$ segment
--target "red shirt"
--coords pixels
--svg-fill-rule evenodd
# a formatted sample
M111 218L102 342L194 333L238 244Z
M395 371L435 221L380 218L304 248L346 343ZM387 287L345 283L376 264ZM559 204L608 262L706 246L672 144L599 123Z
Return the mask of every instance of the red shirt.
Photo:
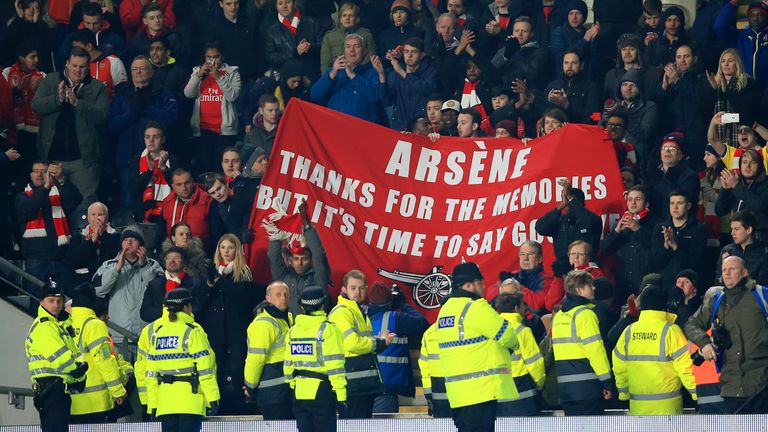
M224 97L223 92L213 77L209 75L201 81L200 88L200 100L199 104L200 114L200 129L217 133L221 133L222 113L222 105Z

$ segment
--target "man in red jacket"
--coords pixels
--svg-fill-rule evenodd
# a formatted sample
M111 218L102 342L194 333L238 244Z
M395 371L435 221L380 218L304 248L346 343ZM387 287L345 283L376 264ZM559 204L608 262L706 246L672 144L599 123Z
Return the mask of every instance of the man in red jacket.
M122 0L120 3L119 15L125 29L127 38L130 40L137 32L143 24L142 18L142 10L144 6L148 1L146 0ZM176 18L173 9L174 0L154 0L153 2L157 3L163 8L166 28L176 28Z
M191 173L185 169L179 168L172 173L172 192L163 202L162 209L163 217L166 222L166 232L170 234L172 226L179 222L183 221L190 225L193 236L200 237L204 244L208 246L215 244L217 239L210 239L209 220L209 211L212 200L209 194L198 185L193 182Z

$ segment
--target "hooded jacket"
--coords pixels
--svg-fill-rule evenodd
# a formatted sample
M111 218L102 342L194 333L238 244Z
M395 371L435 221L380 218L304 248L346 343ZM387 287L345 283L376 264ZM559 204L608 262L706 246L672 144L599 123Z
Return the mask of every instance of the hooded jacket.
M201 186L195 185L195 190L190 198L187 202L182 202L175 191L165 198L162 205L163 217L166 222L166 232L170 234L172 226L178 222L183 221L190 225L193 236L200 237L204 244L210 241L209 222L209 212L212 199L207 192L203 190Z
M375 40L370 30L359 26L355 28L347 30L341 25L338 19L335 28L325 33L322 40L320 59L320 73L322 73L331 66L337 57L344 54L344 44L346 36L353 33L361 36L364 41L364 48L368 54L364 60L367 61L371 54L377 53L377 48Z
M614 230L616 226L612 226L610 231L603 240L601 247L601 252L604 257L616 255L616 265L613 272L615 279L615 289L614 298L624 299L631 294L637 294L640 290L641 280L652 269L651 239L654 222L649 213L639 221L640 229L635 232L629 229L624 229L618 233Z
M221 135L229 136L238 134L238 121L237 110L235 104L240 94L241 88L241 80L238 67L223 64L221 68L224 71L216 82L220 88L223 94L223 98L221 102ZM196 66L193 70L188 82L184 89L184 95L190 99L194 99L193 113L190 122L195 137L200 136L200 86L203 78L196 76L200 66Z
M684 12L679 7L671 6L664 10L660 19L660 26L662 30L659 37L650 42L645 52L646 58L646 64L653 66L663 66L674 61L677 48L682 45L687 45L691 43L690 37L688 35L685 26L685 19ZM665 35L664 26L665 20L672 16L676 16L679 18L681 25L678 37L675 41L670 41Z
M564 110L567 115L569 120L576 123L591 123L592 113L600 113L601 109L600 90L599 86L594 82L588 79L586 70L583 70L573 78L569 78L563 73L561 68L560 78L549 83L541 96L544 100L552 89L563 89L567 95L568 99L568 108ZM551 107L560 107L550 103Z
M648 158L651 152L650 147L657 132L658 116L658 107L654 102L646 100L644 93L643 82L643 75L642 71L635 69L628 70L619 82L616 91L616 100L619 104L619 110L625 113L628 118L626 141L634 144L636 149L640 155L639 159L643 160ZM626 81L630 81L634 83L638 86L639 92L635 99L630 103L625 102L621 94L621 84Z
M768 29L754 29L749 26L739 30L735 24L735 17L738 6L726 1L723 5L713 27L714 31L722 42L728 46L735 46L744 64L745 71L764 87L768 81Z
M367 121L377 123L382 109L380 102L382 88L387 84L380 84L378 72L370 63L364 63L355 67L354 71L355 75L354 79L350 79L345 69L339 70L334 79L329 78L332 68L328 68L310 90L310 94L313 101L332 109Z
M685 193L691 203L692 213L694 213L699 197L700 182L696 173L688 167L686 162L682 160L670 168L666 171L662 171L661 166L651 166L645 176L651 189L651 193L648 199L650 213L654 220L659 221L667 218L669 214L669 193L679 190Z

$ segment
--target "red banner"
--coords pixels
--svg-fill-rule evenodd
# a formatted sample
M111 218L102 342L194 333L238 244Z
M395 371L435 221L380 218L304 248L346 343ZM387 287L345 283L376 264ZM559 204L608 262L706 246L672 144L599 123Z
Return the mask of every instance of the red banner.
M624 210L623 187L613 146L601 127L570 124L547 136L525 143L515 139L442 137L434 143L425 137L400 133L319 106L293 99L281 120L268 169L258 193L250 225L257 235L249 250L249 262L257 278L268 282L270 275L266 259L267 238L261 222L273 199L278 199L290 215L304 199L308 200L308 212L323 242L333 274L333 295L339 292L342 276L351 269L360 269L367 275L369 285L375 280L398 284L412 303L434 321L441 300L450 291L450 272L462 259L478 263L489 287L498 280L499 271L518 269L517 249L525 240L537 240L545 245L545 265L552 261L551 242L535 233L535 220L556 206L562 194L557 179L567 178L585 193L587 208L603 217L605 228Z

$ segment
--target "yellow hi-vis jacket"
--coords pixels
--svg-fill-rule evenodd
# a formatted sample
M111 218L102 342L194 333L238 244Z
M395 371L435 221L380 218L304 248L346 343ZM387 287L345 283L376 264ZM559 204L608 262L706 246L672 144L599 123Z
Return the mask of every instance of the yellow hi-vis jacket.
M628 326L621 335L613 352L613 367L620 400L630 400L630 415L666 415L683 414L683 403L681 393L681 383L696 400L696 385L692 370L692 363L688 350L688 341L679 327L669 320L666 311L647 310L640 313L638 321Z
M510 369L511 360L509 349L515 349L518 344L513 327L490 306L485 299L462 290L455 289L441 309L438 316L437 337L439 344L440 363L444 374L449 403L452 409L500 399L515 399L518 395Z
M322 311L316 311L309 314L296 316L295 325L287 332L285 346L284 375L290 386L294 391L296 400L314 400L321 382L327 379L336 395L336 399L341 402L347 400L344 351L341 333L334 324L326 320L326 314ZM305 370L308 375L301 375Z
M422 384L425 395L432 395L432 398L438 400L447 400L447 395L444 388L444 374L440 363L439 346L437 338L437 323L433 323L425 332L422 337L421 349L418 364L421 372ZM433 381L439 382L439 388L433 388Z
M283 370L283 364L285 357L285 339L292 322L292 316L288 311L288 321L272 316L266 307L260 314L256 316L247 329L247 338L248 350L244 370L244 376L245 384L252 396L257 387L257 401L261 406L279 403L290 399L290 389L286 382Z
M148 410L156 409L156 416L168 414L184 414L205 415L207 404L220 400L220 395L216 377L215 362L207 335L190 314L177 311L175 321L167 320L156 327L150 340L146 368L146 381ZM197 393L193 393L191 383L183 381L176 381L172 383L159 382L163 376L169 376L187 378L191 377L196 367L199 378L199 386Z
M517 313L500 313L502 317L508 320L515 332L518 342L518 347L513 350L511 357L512 361L511 368L511 373L514 378L530 376L535 385L535 389L522 389L518 386L518 392L522 394L519 396L523 398L522 391L530 392L524 396L535 396L535 390L542 390L546 379L544 359L540 349L536 341L531 329L524 325L522 316Z
M37 318L32 323L25 341L25 351L32 380L44 377L60 377L66 385L86 379L84 375L80 380L76 380L69 374L76 369L76 362L85 362L82 357L73 338L74 330L70 333L68 329L69 321L60 321L39 305Z
M146 367L150 341L155 330L164 323L168 322L168 309L164 307L160 318L145 326L140 333L137 345L137 356L134 365L134 370L140 402L144 407L148 405L146 382ZM151 410L147 412L152 413Z
M576 304L557 313L553 319L552 332L553 350L557 368L559 397L561 402L567 402L597 399L602 399L602 389L613 389L610 365L600 333L598 319L591 309L595 306L582 297L568 294L564 302L564 307Z
M72 307L71 314L79 349L89 367L86 373L86 385L83 392L71 395L71 414L79 415L109 411L114 407L114 399L126 396L126 391L120 379L120 367L116 358L112 355L109 336L106 323L99 319L92 309L81 307Z
M336 325L337 329L342 333L344 348L347 389L350 395L365 394L375 394L380 393L382 389L376 354L377 341L372 332L372 325L367 315L363 313L360 307L354 300L349 300L340 294L337 304L328 315L328 320Z

